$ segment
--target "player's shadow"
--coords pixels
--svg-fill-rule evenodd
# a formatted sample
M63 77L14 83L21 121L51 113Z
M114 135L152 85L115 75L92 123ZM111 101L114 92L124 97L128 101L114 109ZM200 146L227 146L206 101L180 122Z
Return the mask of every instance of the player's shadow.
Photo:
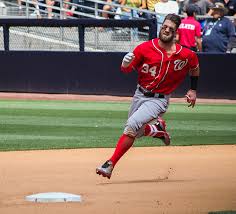
M100 183L97 185L110 185L114 184L112 185L121 184L130 184L147 183L156 183L165 182L169 183L176 182L188 182L192 180L171 180L173 179L169 180L168 178L158 178L156 179L149 179L135 180L131 180L117 181L113 181L104 183Z

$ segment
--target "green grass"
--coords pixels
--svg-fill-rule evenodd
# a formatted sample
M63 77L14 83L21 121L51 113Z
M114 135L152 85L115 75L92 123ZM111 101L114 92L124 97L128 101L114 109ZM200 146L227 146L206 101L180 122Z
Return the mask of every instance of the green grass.
M21 150L46 149L79 148L110 147L115 147L118 138L122 132L126 120L129 107L129 103L107 102L90 102L68 101L24 101L0 100L0 151ZM193 109L188 107L184 104L171 104L168 111L164 116L168 125L168 130L172 137L172 145L183 145L236 144L236 105L231 104L223 105L198 105ZM135 146L159 146L163 144L160 140L147 137L144 137L136 141Z

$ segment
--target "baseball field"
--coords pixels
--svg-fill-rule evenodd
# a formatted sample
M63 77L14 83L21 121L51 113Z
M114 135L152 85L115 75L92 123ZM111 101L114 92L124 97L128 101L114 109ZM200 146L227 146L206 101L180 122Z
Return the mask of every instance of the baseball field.
M134 146L118 163L110 180L102 178L95 174L95 168L104 162L112 153L126 121L130 102L130 98L115 98L104 96L97 97L89 96L43 96L37 95L30 97L23 95L12 96L8 94L1 94L0 107L0 213L5 214L20 213L24 214L41 213L45 214L84 213L178 213L236 213L236 101L199 100L195 108L190 108L180 99L173 99L167 113L163 116L167 123L167 129L173 139L170 147L163 146L160 140L146 137L136 141ZM69 202L65 203L38 203L25 201L25 196L45 192L64 192L82 195L82 203Z

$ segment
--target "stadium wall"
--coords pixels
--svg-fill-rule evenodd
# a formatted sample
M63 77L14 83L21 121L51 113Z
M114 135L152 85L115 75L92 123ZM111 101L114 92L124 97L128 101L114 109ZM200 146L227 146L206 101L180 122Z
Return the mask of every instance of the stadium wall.
M120 63L125 53L109 52L41 52L19 51L0 51L1 65L0 92L23 92L46 93L90 94L105 95L128 96L132 96L136 87L137 74L134 72L130 74L124 74L120 72ZM236 66L236 54L207 54L201 53L199 56L201 72L201 76L199 83L198 97L203 98L217 98L236 99L236 74L235 70ZM172 96L176 97L182 97L185 93L189 86L189 81L187 77L185 81Z

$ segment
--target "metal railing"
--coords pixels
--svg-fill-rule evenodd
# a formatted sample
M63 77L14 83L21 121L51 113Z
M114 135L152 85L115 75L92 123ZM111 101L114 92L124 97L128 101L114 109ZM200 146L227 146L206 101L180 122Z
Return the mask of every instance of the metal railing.
M95 26L86 27L84 31L84 36L80 37L79 31L76 26L70 27L60 26L54 27L48 23L48 26L33 26L31 25L27 26L27 22L25 19L25 26L11 26L8 31L2 29L3 36L5 37L4 44L2 41L2 49L7 50L46 50L81 51L130 51L138 44L149 39L150 35L149 28L146 26L137 26L136 28L128 27L124 25L120 26L113 25ZM90 7L83 5L79 5L82 12L74 11L79 16L85 18L91 18L99 20L104 19L98 15L104 10L100 10L98 4L106 4L106 2L100 1L86 0L94 3L95 7ZM54 11L54 18L51 23L59 19L64 19L65 12L71 11L70 10L63 8L64 1L60 0L60 7L52 6L51 7ZM21 17L31 20L35 17L29 15L36 9L32 0L21 0L26 4L21 8L25 9L25 16ZM45 10L39 9L40 12L43 16L43 18L47 17L47 12L46 5L39 2L38 6L44 6ZM76 20L78 19L69 17L68 19L61 21L68 22L70 20ZM91 13L86 13L81 9L89 11ZM82 41L79 37L85 39L84 44ZM45 19L40 19L39 23L43 21ZM76 4L68 3L72 6ZM9 41L7 42L7 37L9 37ZM0 43L0 49L1 47L1 41Z
M103 10L102 7L105 5L109 5L116 9L119 8L126 8L131 10L132 11L136 11L139 13L145 13L155 15L155 13L148 10L143 10L126 6L123 6L119 4L109 3L103 1L97 0L86 0L87 4L89 1L92 5L76 4L72 3L61 0L55 0L55 2L60 6L53 6L47 5L44 3L39 2L36 4L40 7L38 10L42 15L43 18L47 18L48 13L47 9L50 8L53 10L53 14L54 18L63 19L65 18L72 19L75 17L67 16L64 14L71 12L71 10L62 6L67 4L69 8L73 7L77 9L72 13L75 15L79 17L89 18L104 19L101 14L105 12L111 15L117 15L124 16L121 14L117 14L116 12L108 11ZM24 18L36 18L33 16L31 16L31 13L38 9L35 8L35 2L31 0L22 0L23 5L22 6L22 11L23 11L20 16L24 16ZM16 3L8 2L6 2L7 5L16 7L17 5ZM133 17L134 12L131 12L131 18L140 19L144 19L141 17ZM14 15L17 16L17 14Z
M133 49L137 45L142 42L150 39L156 37L156 28L157 24L155 19L145 20L112 20L82 19L71 20L41 19L0 19L0 36L3 40L0 39L0 49L7 51L16 50L26 50L67 51L122 51L127 52Z
M38 6L39 6L46 9L39 9L39 12L42 14L43 18L47 18L48 13L47 8L51 8L53 10L53 14L54 18L63 19L67 18L68 19L73 19L77 17L72 16L68 16L65 14L71 12L71 10L62 6L67 4L69 8L73 7L78 9L74 11L73 10L73 14L78 17L83 18L90 18L103 19L102 15L100 15L104 12L113 16L118 15L123 16L123 14L119 14L113 11L105 11L102 9L104 5L109 5L115 9L120 8L126 8L131 10L131 18L140 19L145 19L142 17L134 17L133 15L134 10L135 11L140 14L141 13L148 14L149 18L151 16L156 16L158 21L158 15L162 15L163 14L158 14L149 10L136 8L125 6L118 4L113 3L109 3L105 1L97 0L81 0L81 4L77 4L69 2L67 2L63 0L55 0L55 2L57 2L59 6L50 6L43 3L38 2ZM24 18L36 18L33 16L31 16L31 13L35 11L37 9L33 6L34 4L35 3L31 0L22 0L22 4L23 2L25 4L21 7L23 8L23 12L20 16ZM200 20L205 19L210 19L211 17L212 16L204 15L197 15L196 19ZM7 1L3 1L7 5L13 6L17 6L16 2L14 3ZM236 19L236 17L234 16L225 16L231 20L232 20ZM14 17L18 16L17 15L16 13ZM89 1L90 5L87 5Z

